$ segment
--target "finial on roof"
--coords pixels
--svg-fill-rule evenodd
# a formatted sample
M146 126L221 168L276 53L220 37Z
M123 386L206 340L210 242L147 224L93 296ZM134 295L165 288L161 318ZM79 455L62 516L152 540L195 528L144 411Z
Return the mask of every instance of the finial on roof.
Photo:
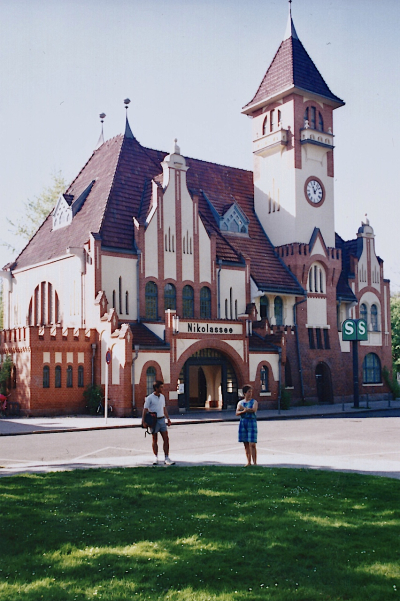
M175 154L180 154L180 148L177 143L177 138L174 139L173 152Z
M101 131L96 147L96 149L100 147L104 142L104 136L103 125L106 115L105 113L101 113L99 116L101 121Z
M128 107L130 103L131 102L129 98L124 99L124 103L126 111L126 121L125 134L125 138L129 138L134 139L134 137L130 127L128 119L128 115L127 110L128 112Z
M370 225L369 219L368 218L366 213L365 216L365 223L366 225Z
M291 37L294 39L298 39L297 33L294 26L292 18L292 12L291 8L292 0L289 0L289 12L287 25L283 41L290 38Z

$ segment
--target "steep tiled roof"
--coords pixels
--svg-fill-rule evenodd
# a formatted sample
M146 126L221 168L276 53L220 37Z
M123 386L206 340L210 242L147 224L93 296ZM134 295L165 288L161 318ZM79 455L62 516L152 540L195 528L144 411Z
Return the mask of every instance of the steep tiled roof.
M139 345L141 349L151 348L166 349L170 347L157 336L142 323L131 323L129 324L133 334L132 345L133 349L137 345Z
M339 278L336 291L338 297L352 301L352 302L357 300L349 285L348 280L349 276L352 275L350 268L350 256L357 256L359 243L357 239L345 241L336 233L335 236L335 247L341 249L342 255L342 271Z
M244 107L244 109L273 97L281 92L295 88L301 89L323 97L342 105L343 101L332 93L300 41L297 37L290 36L282 42L256 93L252 100Z
M68 246L82 247L89 238L90 233L99 234L104 247L129 252L135 251L133 216L142 222L148 214L153 179L160 184L161 163L167 153L145 148L131 135L122 135L111 139L94 152L88 162L66 192L76 200L93 180L93 185L79 211L68 226L52 231L52 217L48 217L17 260L17 268L52 259L64 255ZM251 260L251 275L261 290L272 290L297 294L304 294L301 286L276 254L254 211L253 176L251 172L195 159L187 158L187 181L190 192L198 195L200 214L208 232L216 235L217 260L244 264L244 257ZM222 234L216 219L235 201L249 220L248 236Z

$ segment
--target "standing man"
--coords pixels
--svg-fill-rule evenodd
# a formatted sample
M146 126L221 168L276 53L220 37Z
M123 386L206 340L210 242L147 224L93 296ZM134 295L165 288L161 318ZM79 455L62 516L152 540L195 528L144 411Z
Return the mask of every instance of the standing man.
M142 418L142 424L145 428L144 421L145 416L148 411L157 413L157 422L152 432L152 446L155 457L153 464L155 466L159 465L158 456L158 433L159 431L163 439L163 448L165 456L164 464L168 466L174 465L174 462L169 459L169 437L167 429L167 426L171 426L171 423L165 403L165 398L162 392L164 385L163 381L156 381L153 386L154 392L145 398L144 408Z

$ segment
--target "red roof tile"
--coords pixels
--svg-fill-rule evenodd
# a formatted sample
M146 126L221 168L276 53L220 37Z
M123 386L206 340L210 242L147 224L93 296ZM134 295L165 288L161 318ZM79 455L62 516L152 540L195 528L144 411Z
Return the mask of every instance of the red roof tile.
M291 88L298 88L321 96L341 105L344 105L343 101L332 93L302 44L297 38L290 37L282 42L257 91L254 97L243 109L253 106Z

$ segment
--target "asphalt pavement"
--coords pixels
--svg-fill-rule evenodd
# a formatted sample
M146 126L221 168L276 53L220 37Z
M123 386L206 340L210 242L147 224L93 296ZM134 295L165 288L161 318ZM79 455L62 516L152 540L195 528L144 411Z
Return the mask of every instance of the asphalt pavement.
M351 404L291 408L286 411L259 411L258 464L267 467L289 467L357 472L391 477L400 479L400 401L372 402L355 410ZM26 418L0 419L0 475L5 476L27 473L41 473L82 468L142 467L152 465L151 437L145 437L138 418L107 418L84 416L49 418ZM177 467L196 465L244 465L243 445L237 443L237 419L233 412L214 411L206 414L191 413L173 416L170 430L171 448L170 454ZM160 448L160 460L164 456Z

